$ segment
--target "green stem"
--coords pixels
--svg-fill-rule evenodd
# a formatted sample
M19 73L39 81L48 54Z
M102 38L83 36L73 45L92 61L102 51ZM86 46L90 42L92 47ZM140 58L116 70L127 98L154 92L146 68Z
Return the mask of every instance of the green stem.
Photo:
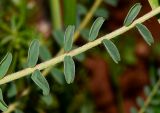
M140 109L138 113L144 113L149 105L151 101L157 92L159 88L160 84L160 78L154 87L152 91L145 102L143 107Z
M56 30L62 29L62 22L61 18L62 20L61 15L60 4L60 0L50 0L50 8L51 12L52 24L53 29Z
M73 41L75 42L78 38L80 34L81 30L83 30L86 26L91 20L92 19L95 12L102 2L102 0L95 0L94 4L93 5L89 11L86 15L82 22L81 22L80 26L79 26L74 34L74 38ZM50 71L52 68L51 66L50 68L48 68L44 70L43 70L42 74L45 76L47 76L47 75ZM64 52L63 48L55 55L57 56L63 54Z
M32 68L27 68L22 70L6 76L2 79L0 80L0 84L4 84L12 81L26 76L31 74L32 73L36 70L39 69L37 70L42 70L51 66L53 66L61 62L63 62L65 56L68 55L72 57L84 52L97 46L101 44L104 39L108 39L109 40L118 36L128 31L133 28L138 24L136 23L142 23L147 20L156 15L160 13L160 7L157 7L159 8L153 10L136 20L129 26L127 27L124 26L110 33L105 35L100 38L96 39L95 41L89 42L86 44L82 46L67 53L65 53L61 55L44 62L41 63Z

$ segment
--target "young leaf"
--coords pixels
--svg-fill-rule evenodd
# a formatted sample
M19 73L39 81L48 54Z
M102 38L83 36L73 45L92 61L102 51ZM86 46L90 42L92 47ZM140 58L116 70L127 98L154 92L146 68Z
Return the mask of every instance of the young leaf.
M108 40L109 39L105 39L102 41L104 45L110 56L111 56L115 63L119 63L117 62L120 61L120 56L119 52L117 48L112 41Z
M154 41L153 37L151 33L147 28L147 27L142 24L137 24L136 27L144 39L147 43L148 45L152 45L150 44L154 43Z
M48 95L50 91L49 85L47 81L44 76L43 76L39 70L35 70L32 75L31 78L35 83L38 87L39 85L40 90L41 88L43 92L43 95Z
M9 108L8 107L4 101L3 99L2 90L0 88L0 110L5 111Z
M39 41L36 39L32 41L30 45L28 53L28 57L27 61L28 67L34 67L36 64L38 60L39 52Z
M73 83L75 76L75 65L73 60L71 56L65 56L64 59L64 73L66 81L68 84Z
M90 28L89 36L88 40L91 41L95 40L98 35L100 29L105 20L103 17L98 17L94 22L92 25L91 30Z
M11 53L7 53L0 63L0 79L2 79L7 72L12 61L12 54Z
M69 25L66 30L65 32L64 39L64 50L67 52L71 50L72 48L73 38L75 27L76 26L70 25Z
M129 26L137 16L139 13L141 9L142 5L139 3L137 3L133 6L132 6L127 15L125 19L123 24L125 25L123 26Z

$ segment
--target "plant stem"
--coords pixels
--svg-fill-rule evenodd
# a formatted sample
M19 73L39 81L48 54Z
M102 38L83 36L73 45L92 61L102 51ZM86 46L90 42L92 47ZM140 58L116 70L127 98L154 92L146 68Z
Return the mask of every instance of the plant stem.
M21 105L20 101L16 101L16 102L13 103L9 105L8 109L6 109L8 110L2 113L9 113L13 112L16 108L17 106ZM23 91L19 97L20 100L21 100L22 97L27 95L28 93L29 95L30 87L29 87Z
M55 29L53 30L57 29L55 30L59 29L62 29L62 23L61 18L62 20L61 16L60 5L60 0L50 0L50 6L52 21L52 27Z
M89 23L93 16L96 10L102 2L102 0L95 0L95 1L88 13L87 13L85 17L78 28L74 34L74 42L77 40L80 34L80 32L84 27L85 29L85 26ZM7 111L3 113L10 113L16 109L16 107L21 103L18 101L15 102L10 104ZM21 96L19 97L22 97L28 95L31 90L29 86L28 88L23 91ZM49 73L52 68L53 67L49 68L46 69L42 72L44 76L45 76ZM56 56L62 54L64 52L63 49L61 49Z
M153 97L154 97L158 90L160 85L160 79L159 79L155 86L154 86L152 91L145 102L143 107L140 109L138 113L144 113L145 112Z
M94 13L102 2L102 0L95 0L95 1L93 5L89 11L86 15L85 17L78 28L74 34L74 41L73 39L74 43L78 38L80 34L81 30L83 30L86 26L91 20L93 16ZM42 73L42 75L46 76L50 71L52 68L52 67L45 69ZM57 54L56 56L63 54L64 52L63 47Z
M3 84L7 83L12 81L26 76L29 75L35 71L36 69L41 70L42 70L48 67L56 65L56 64L61 62L63 61L65 56L67 55L72 56L72 57L84 52L94 47L99 45L104 39L111 39L124 33L135 27L137 23L142 23L147 20L156 15L160 13L160 7L159 7L155 9L146 14L133 22L130 26L126 27L124 26L110 33L105 35L100 38L96 39L95 41L89 42L86 44L78 48L73 50L68 53L65 53L61 55L44 62L39 64L32 68L27 68L23 70L16 72L12 74L10 74L6 76L2 79L0 81L0 85Z

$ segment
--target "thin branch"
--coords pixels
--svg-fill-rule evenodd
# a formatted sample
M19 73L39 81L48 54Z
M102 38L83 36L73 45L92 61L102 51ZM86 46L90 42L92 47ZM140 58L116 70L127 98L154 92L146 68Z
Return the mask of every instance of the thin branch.
M26 76L29 75L35 71L36 69L41 70L42 70L48 67L56 65L56 64L61 62L63 61L65 56L68 55L72 56L72 57L84 52L94 47L99 45L100 43L101 45L102 40L107 39L111 39L124 33L135 27L136 24L138 23L142 23L147 20L156 15L160 13L160 7L157 8L153 10L136 20L128 27L122 26L124 27L119 28L119 29L112 32L94 41L90 42L89 42L86 44L78 48L73 50L68 53L64 53L64 54L51 59L45 62L39 64L32 68L27 68L25 69L12 74L10 74L6 76L2 79L0 80L0 84L4 84L12 81Z
M147 98L145 102L143 107L140 109L138 113L144 113L145 112L153 97L154 97L158 90L160 86L160 78L157 83L155 85L149 96Z
M92 18L95 12L102 2L102 0L95 0L95 1L91 8L87 13L85 17L81 23L80 24L80 25L74 34L74 42L77 40L80 34L80 31L83 30L90 21ZM16 109L16 107L20 105L20 102L18 101L11 103L9 106L7 111L3 113L10 113ZM24 96L28 95L31 90L29 86L28 88L23 91L21 96L20 97L20 98ZM50 71L52 68L51 66L50 68L48 68L44 70L43 70L42 74L45 76L47 76ZM56 56L57 56L63 53L64 52L63 49L61 49Z
M74 43L78 38L80 34L80 33L86 26L91 20L95 12L99 6L102 2L102 0L95 0L94 4L93 5L89 11L86 15L85 17L78 28L74 34L74 41L73 39ZM52 67L45 69L42 73L42 75L46 76L50 71L52 68ZM63 47L57 54L56 56L63 54L64 52Z

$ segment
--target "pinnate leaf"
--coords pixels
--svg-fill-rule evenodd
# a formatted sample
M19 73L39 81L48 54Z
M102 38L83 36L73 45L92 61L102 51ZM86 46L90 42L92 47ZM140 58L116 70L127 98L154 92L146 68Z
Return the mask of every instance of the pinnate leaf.
M67 52L71 50L72 49L73 39L74 32L75 28L75 26L71 25L69 25L66 30L65 32L64 39L64 50Z
M32 75L31 78L37 86L41 89L42 89L43 93L43 95L48 95L50 91L49 85L47 81L44 76L43 76L39 70L35 70Z
M3 98L2 90L0 88L0 110L5 111L9 108L8 107L4 101Z
M139 13L141 9L142 5L139 3L137 3L133 6L132 6L127 15L124 21L124 26L129 26L137 16Z
M7 53L0 63L0 79L2 79L7 72L12 61L12 54L11 53Z
M64 73L66 81L68 84L73 83L75 76L75 65L73 60L71 56L65 56L64 59Z
M112 41L108 40L109 39L105 39L102 41L106 49L111 57L114 61L115 63L119 63L117 62L120 61L120 56L119 52L117 48Z
M36 39L32 41L30 45L28 53L28 57L27 61L28 67L34 67L36 64L38 60L39 52L39 41Z
M100 29L105 20L103 17L98 17L94 22L92 25L91 30L90 28L89 36L88 40L91 41L95 40L98 35Z
M147 27L142 24L136 24L136 27L144 39L147 43L148 45L152 45L150 44L154 43L154 40L152 35L150 31L149 31Z

